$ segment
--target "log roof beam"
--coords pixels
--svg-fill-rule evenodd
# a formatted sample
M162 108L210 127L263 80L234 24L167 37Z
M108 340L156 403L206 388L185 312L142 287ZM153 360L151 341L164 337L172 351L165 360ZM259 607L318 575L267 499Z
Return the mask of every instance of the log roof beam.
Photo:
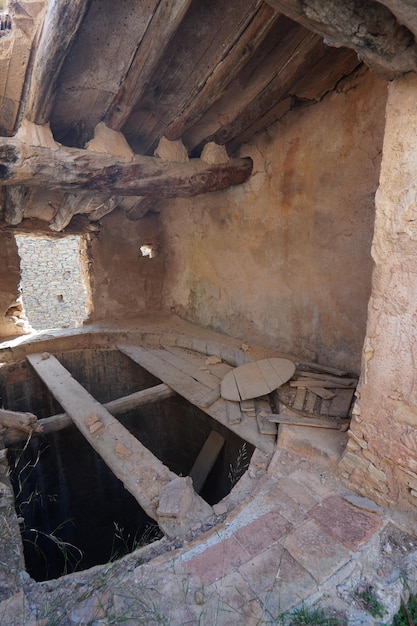
M119 131L123 127L135 105L139 101L145 90L165 51L165 48L175 34L185 15L190 5L192 0L172 0L168 2L160 0L147 29L139 45L133 58L128 71L105 117L105 122L110 129ZM163 42L163 45L155 44L155 42Z
M394 12L407 23L406 14L412 11L415 17L416 10L405 0L383 0L383 3L373 1L365 2L358 0L266 0L271 6L312 31L322 36L328 44L337 47L344 46L353 49L368 66L385 79L390 80L410 71L417 71L417 45L411 32L396 19Z
M0 185L14 185L55 189L74 194L83 191L115 196L188 197L208 192L221 190L244 182L249 178L252 168L252 159L232 159L222 164L208 164L198 159L192 159L185 163L168 162L158 158L134 155L130 161L117 156L75 148L33 146L21 140L16 136L11 138L0 137Z
M54 104L58 79L64 62L70 50L81 24L92 0L51 0L48 4L48 8L45 16L30 75L30 82L26 99L25 99L23 115L30 121L40 125L49 122L51 113Z

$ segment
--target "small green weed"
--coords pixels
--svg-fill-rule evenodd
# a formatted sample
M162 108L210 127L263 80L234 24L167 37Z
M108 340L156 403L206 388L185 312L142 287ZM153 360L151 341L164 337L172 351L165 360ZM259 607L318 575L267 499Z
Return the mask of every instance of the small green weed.
M417 595L411 595L407 603L403 602L401 606L400 610L397 615L394 616L393 621L393 626L417 626Z
M384 616L385 612L384 606L382 604L378 599L374 593L372 585L366 585L366 587L357 592L357 596L365 610L374 618L381 618Z
M323 609L303 606L289 613L286 613L281 616L281 623L286 626L344 626L347 622L338 618L333 618L326 615Z
M230 481L232 487L236 484L243 474L248 468L249 462L247 455L246 443L244 443L239 450L235 463L229 465L228 477Z

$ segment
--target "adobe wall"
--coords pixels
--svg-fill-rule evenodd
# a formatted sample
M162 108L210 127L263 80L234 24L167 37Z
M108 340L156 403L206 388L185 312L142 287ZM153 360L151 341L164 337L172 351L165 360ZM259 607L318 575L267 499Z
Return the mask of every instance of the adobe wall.
M375 211L374 196L378 183L387 85L370 72L342 82L337 90L312 106L295 109L241 150L241 155L253 157L254 172L247 184L227 191L189 199L179 199L165 203L161 216L166 264L163 297L164 305L188 320L225 332L249 342L267 343L278 350L359 371L361 350L365 333L367 303L370 296L372 264L370 252Z
M154 258L141 256L140 247L144 244L151 244L157 251L159 247L159 229L158 216L152 213L137 221L129 221L124 212L116 210L101 220L102 225L99 235L92 236L89 250L92 311L89 321L130 318L143 311L159 309L161 305L161 290L164 265L162 255L157 253Z
M368 321L363 356L363 369L346 452L340 466L342 476L348 485L382 503L417 506L417 389L416 374L417 352L417 84L416 74L411 74L390 84L388 96L386 130L385 134L372 254L375 264L372 293L368 310Z
M24 333L24 322L20 325L16 325L12 318L17 318L20 314L21 305L19 301L20 261L16 244L13 233L4 231L0 233L0 341L19 335Z

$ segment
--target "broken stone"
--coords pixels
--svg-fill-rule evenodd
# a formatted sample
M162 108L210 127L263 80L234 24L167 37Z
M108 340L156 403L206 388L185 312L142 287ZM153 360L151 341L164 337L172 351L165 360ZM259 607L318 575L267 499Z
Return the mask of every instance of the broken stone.
M94 422L89 428L90 435L91 434L93 434L99 430L103 426L101 422L99 421Z
M205 364L208 365L214 365L222 362L220 358L216 356L210 356L205 360Z
M51 356L50 355L48 352L46 352L42 353L42 357L41 355L42 360L46 360L47 359Z
M117 455L124 456L129 456L131 455L131 451L125 446L121 443L118 443L115 448L115 451Z
M193 529L196 525L201 526L202 522L206 521L214 515L212 507L194 492L192 480L190 477L177 477L160 488L159 497L159 504L156 512L158 517L158 523L162 531L170 538L181 536Z
M85 422L86 426L91 426L95 423L99 421L99 418L97 414L93 413L88 417L86 418Z

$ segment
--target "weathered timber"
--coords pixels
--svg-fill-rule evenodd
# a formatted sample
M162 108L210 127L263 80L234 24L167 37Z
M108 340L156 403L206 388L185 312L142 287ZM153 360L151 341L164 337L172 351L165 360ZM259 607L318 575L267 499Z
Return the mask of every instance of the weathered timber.
M138 105L132 112L123 129L129 141L136 151L144 154L152 151L165 131L166 126L195 99L201 89L220 63L224 62L230 52L251 22L262 3L261 0L210 0L209 4L205 2L192 2L180 28L169 44L165 48L160 63Z
M255 446L268 453L274 449L275 441L274 437L266 437L260 435L251 420L245 419L245 415L241 413L239 404L226 401L221 397L207 407L202 404L207 402L207 398L214 390L203 384L164 360L156 354L138 346L118 344L117 348L123 353L165 383L180 395L190 402L202 408L203 411ZM232 368L223 363L209 366L212 375L217 367ZM229 422L228 410L233 423Z
M323 379L322 380L318 379L302 378L298 380L291 380L289 384L292 387L302 387L307 388L319 387L335 389L345 389L349 387L356 387L357 382L356 380L345 384L339 382L327 381Z
M177 30L183 19L191 3L191 0L173 0L166 2L161 0L154 13L151 21L137 49L126 76L108 111L105 119L108 126L115 130L120 130L129 116L133 108L144 92L156 68L164 53L165 48ZM163 42L163 45L155 44L155 42Z
M18 412L2 409L0 409L0 425L8 429L14 429L26 434L35 433L41 433L42 428L36 416L29 412Z
M238 402L267 394L273 391L290 379L295 370L295 365L289 359L275 358L270 358L244 364L226 374L221 384L221 394L224 399Z
M268 421L280 424L286 424L312 427L345 430L348 426L348 421L346 420L336 418L332 419L321 417L305 417L295 414L287 415L289 414L274 414L270 413L265 416Z
M34 62L30 76L30 84L24 112L26 117L37 124L43 124L49 121L54 102L58 79L64 61L70 50L82 21L92 0L60 0L49 2L39 42L35 54Z
M190 530L189 522L196 523L196 517L200 517L200 521L212 513L211 508L195 494L188 509L176 519L170 519L165 527L164 516L158 513L164 488L178 478L125 428L98 402L90 395L52 355L45 359L44 355L32 354L27 357L31 365L56 399L71 417L74 423L86 439L112 471L123 483L125 487L135 498L149 516L156 520L164 531L172 537Z
M258 49L276 21L282 17L264 2L259 8L255 15L227 55L215 68L200 90L196 95L181 112L176 119L171 122L164 132L169 139L176 139L181 137L185 131L201 119L212 104L222 97L230 83L239 73Z
M412 34L408 29L398 23L394 15L384 6L377 2L365 3L354 0L312 0L307 3L300 0L267 0L268 4L302 25L325 38L326 42L337 47L343 46L354 49L366 64L385 79L390 80L410 71L417 71L417 47Z
M320 373L308 371L296 370L295 375L296 379L301 380L306 378L318 380L324 380L328 382L333 382L344 385L346 387L358 383L358 378L348 378L345 376L333 376L329 374L325 373Z
M62 231L71 221L74 215L79 214L88 214L91 221L96 221L112 211L118 206L119 198L113 196L98 203L96 198L91 198L90 194L85 193L73 194L64 194L64 196L53 219L50 221L49 226L51 230L58 232Z
M200 493L208 476L218 457L225 442L225 438L221 434L216 431L211 431L211 432L204 444L189 474L192 479L195 492Z
M223 97L216 102L202 119L184 134L184 141L190 148L201 147L208 141L214 141L221 145L240 135L260 117L277 105L281 99L287 97L292 85L299 81L316 61L325 51L325 47L318 35L309 31L297 24L291 24L283 34L279 45L270 50L261 64L261 58L255 57L248 67L229 86ZM247 81L247 74L251 75L251 80ZM239 98L235 97L239 92Z
M125 211L127 219L131 221L136 221L143 218L151 210L155 203L155 198L149 197L131 197L129 198L123 198L119 206L121 208Z
M27 192L27 187L17 185L6 189L5 212L5 221L9 224L14 226L20 224L24 217L25 199Z
M305 389L307 389L321 398L325 400L329 400L335 397L336 395L337 394L326 389L323 387L310 386L306 385Z
M113 415L120 415L129 411L132 409L171 397L176 393L165 384L160 384L153 387L133 393L118 399L109 402L102 405ZM37 420L41 430L30 433L33 435L47 434L61 430L66 428L73 423L71 417L64 413ZM22 432L17 430L15 426L9 429L4 435L4 439L6 446L26 438Z
M227 419L229 425L234 425L239 424L242 420L242 413L240 407L240 403L232 401L225 400Z
M79 191L100 192L108 195L178 197L186 197L219 190L245 182L250 176L252 168L252 159L231 159L227 163L210 165L203 162L199 159L193 159L186 163L170 163L157 158L135 155L131 162L108 154L92 152L81 149L59 147L56 151L40 146L34 147L20 141L17 137L9 138L1 137L0 142L0 184L13 185L41 186L52 189L59 189L73 194Z
M164 346L163 350L154 351L167 362L170 363L196 380L201 382L214 390L218 390L219 386L219 382L217 378L208 372L203 370L198 367L191 361L186 358L185 354L182 356L175 354Z
M332 374L336 376L346 376L347 372L343 370L330 366L324 365L319 363L311 362L297 362L297 370L302 371L306 368L306 373L310 374L310 369L316 370L316 372L327 373Z

